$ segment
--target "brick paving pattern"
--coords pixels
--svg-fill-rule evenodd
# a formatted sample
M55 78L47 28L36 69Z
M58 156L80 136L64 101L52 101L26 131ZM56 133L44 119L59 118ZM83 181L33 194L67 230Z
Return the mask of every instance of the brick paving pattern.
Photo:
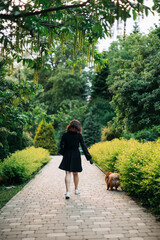
M80 175L80 183L79 185L80 195L75 195L73 181L71 185L71 200L65 200L64 172L57 168L62 158L57 156L52 158L51 162L44 167L36 177L27 184L24 189L9 201L0 211L0 240L69 240L102 240L106 239L117 240L160 240L160 223L156 221L154 216L146 212L145 209L139 206L129 197L123 191L106 191L106 186L104 180L104 175L96 166L92 165L83 157L83 171Z

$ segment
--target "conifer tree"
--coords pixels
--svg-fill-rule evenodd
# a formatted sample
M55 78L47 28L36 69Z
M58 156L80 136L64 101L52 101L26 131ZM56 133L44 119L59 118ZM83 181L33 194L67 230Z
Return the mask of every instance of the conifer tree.
M83 127L83 134L86 146L88 147L94 144L95 143L100 141L101 135L101 129L98 123L97 122L95 115L94 115L90 112L84 122Z
M47 123L44 121L42 121L39 125L37 129L36 134L34 140L34 146L37 147L41 147L49 150L49 151L51 155L55 155L57 152L57 148L55 138L55 132L52 123Z

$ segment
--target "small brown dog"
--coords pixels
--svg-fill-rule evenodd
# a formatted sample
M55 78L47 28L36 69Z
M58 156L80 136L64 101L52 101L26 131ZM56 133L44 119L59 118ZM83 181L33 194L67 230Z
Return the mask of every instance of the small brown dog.
M116 191L117 189L120 185L120 174L117 173L107 172L105 176L105 181L107 186L107 190L109 190L109 187L111 191L112 190L114 186L115 187Z

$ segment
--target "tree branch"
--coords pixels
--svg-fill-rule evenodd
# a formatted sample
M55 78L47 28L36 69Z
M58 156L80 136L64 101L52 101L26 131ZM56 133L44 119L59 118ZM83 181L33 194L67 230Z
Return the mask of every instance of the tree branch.
M64 25L63 23L58 25L54 25L46 23L40 22L40 25L53 29L55 28L59 28Z
M32 12L28 12L15 15L13 14L10 15L6 14L0 14L0 19L4 19L11 20L17 19L23 17L23 18L26 17L38 15L48 13L50 12L63 10L75 8L83 7L87 5L87 3L88 3L92 0L87 0L87 1L81 4L69 5L63 5L59 7L46 9L44 10Z

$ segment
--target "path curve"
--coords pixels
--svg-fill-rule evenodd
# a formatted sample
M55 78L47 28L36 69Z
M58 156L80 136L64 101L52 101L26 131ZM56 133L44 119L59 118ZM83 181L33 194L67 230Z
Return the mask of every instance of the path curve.
M154 216L146 212L145 209L139 206L129 197L124 192L118 191L106 191L106 186L104 180L104 175L96 166L92 165L83 157L83 171L80 175L80 183L79 185L80 195L75 195L73 183L71 185L71 200L65 200L64 195L65 191L64 178L64 171L60 170L58 166L61 160L61 156L55 156L28 184L1 209L0 214L0 240L67 240L88 240L92 239L101 240L107 239L116 240L160 240L160 223L156 221Z

